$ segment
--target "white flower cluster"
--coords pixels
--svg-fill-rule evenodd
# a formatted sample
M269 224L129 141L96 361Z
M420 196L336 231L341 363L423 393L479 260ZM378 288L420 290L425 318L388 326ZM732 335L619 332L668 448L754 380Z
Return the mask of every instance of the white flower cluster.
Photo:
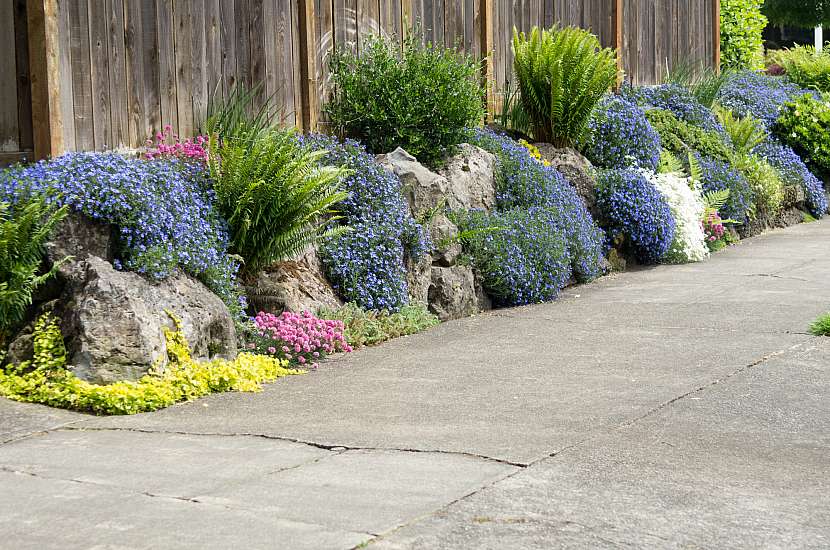
M661 261L668 263L683 263L704 261L709 255L709 250L706 244L704 231L700 220L704 217L705 208L701 192L698 185L688 178L676 173L666 173L656 174L650 171L643 171L644 174L667 200L676 224L675 234L671 247Z

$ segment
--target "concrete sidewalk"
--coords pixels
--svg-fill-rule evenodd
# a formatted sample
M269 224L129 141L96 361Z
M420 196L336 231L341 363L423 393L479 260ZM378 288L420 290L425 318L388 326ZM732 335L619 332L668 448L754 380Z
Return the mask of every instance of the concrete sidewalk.
M830 308L830 222L817 222L747 240L701 264L659 267L609 277L568 291L558 303L495 312L446 324L425 333L328 361L317 373L280 380L260 394L222 394L148 415L100 418L0 400L0 548L351 548L368 541L377 548L828 548L830 540L830 341L805 334L810 321Z

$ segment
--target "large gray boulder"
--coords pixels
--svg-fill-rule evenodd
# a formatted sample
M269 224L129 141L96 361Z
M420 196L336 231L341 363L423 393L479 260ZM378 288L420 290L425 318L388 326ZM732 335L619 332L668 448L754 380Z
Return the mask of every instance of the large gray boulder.
M111 265L116 243L111 227L74 214L67 217L57 228L46 248L48 262L53 263L71 257L60 266L54 282L41 292L32 312L53 311L61 320L61 331L65 339L70 367L79 378L96 383L109 383L121 380L137 380L155 366L163 368L167 363L167 349L163 328L175 328L168 311L181 320L182 330L191 347L193 358L206 359L218 356L230 358L236 355L237 345L234 321L227 307L219 298L193 277L178 271L162 282L152 282L135 273L118 271ZM31 353L31 323L11 343L13 362L27 358Z
M183 333L190 345L193 357L197 359L209 359L217 356L231 358L237 354L236 335L232 316L223 302L202 284L188 275L178 272L158 283L151 282L134 273L117 271L110 263L96 256L88 256L78 267L79 276L70 281L58 312L62 319L61 327L73 372L80 378L94 383L109 383L120 380L135 380L147 373L153 366L164 367L167 363L167 348L163 328L175 328L169 313L180 319Z
M388 171L398 176L402 183L403 190L414 216L418 217L433 209L492 209L495 205L495 157L482 149L463 143L459 148L459 153L448 160L445 167L437 174L420 163L401 147L390 153L376 157L380 164Z
M431 282L428 293L429 303L429 309L443 321L460 318L472 315L489 308L489 304L478 286L472 269L468 266L458 265L451 267L445 267L433 266L431 270Z
M246 285L248 300L254 310L275 313L286 311L298 312L307 311L315 313L322 308L335 309L343 305L324 275L322 264L314 248L310 248L302 257L294 261L281 262L263 270L252 282Z
M542 159L549 161L552 167L556 168L575 189L582 199L591 214L596 217L597 213L596 202L596 179L594 166L574 148L557 148L550 144L544 143L536 143L535 145L539 150Z

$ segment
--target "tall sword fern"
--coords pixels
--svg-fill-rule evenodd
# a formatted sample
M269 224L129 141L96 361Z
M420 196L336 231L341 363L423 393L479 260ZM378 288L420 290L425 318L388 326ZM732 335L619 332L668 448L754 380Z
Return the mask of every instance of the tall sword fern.
M275 262L292 258L322 237L330 234L326 229L327 218L331 217L335 205L348 195L342 191L340 181L346 172L342 168L323 165L320 161L327 151L313 151L301 145L291 130L271 129L262 131L254 137L226 138L218 148L213 142L209 164L219 210L228 222L231 230L231 251L242 257L244 261L243 272L253 274Z
M614 84L617 78L616 55L615 50L602 48L597 37L589 32L575 27L557 28L544 30L534 27L530 34L520 33L514 28L513 46L514 54L514 67L520 88L522 104L530 119L533 137L538 141L551 143L558 147L571 146L580 141L585 133L592 111L601 98Z

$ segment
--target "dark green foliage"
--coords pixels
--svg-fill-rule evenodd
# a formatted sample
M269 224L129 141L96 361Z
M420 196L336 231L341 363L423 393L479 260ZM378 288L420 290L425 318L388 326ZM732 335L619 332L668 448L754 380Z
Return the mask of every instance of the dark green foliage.
M813 335L820 336L830 336L830 313L821 316L812 323L810 327L810 331Z
M398 312L392 313L385 311L367 311L352 303L348 303L342 307L335 310L324 309L318 312L318 317L322 319L341 320L344 324L344 335L348 344L355 348L376 345L391 339L421 332L440 323L438 318L427 310L423 304L412 304L404 306Z
M484 115L483 105L484 93L480 80L478 63L471 57L437 45L422 45L420 35L411 32L401 46L375 36L362 45L359 55L344 50L334 51L330 63L332 96L324 109L336 133L359 140L373 153L385 153L401 146L426 165L436 166L447 153L467 138L467 128L479 125Z
M731 148L717 132L704 130L699 127L691 125L679 119L669 111L660 109L651 109L646 112L646 116L653 127L660 135L662 143L664 149L682 158L686 158L689 151L696 151L708 156L727 161L731 159L733 152Z
M604 95L614 84L617 78L616 55L613 50L602 48L597 37L587 31L573 27L544 30L534 27L529 36L514 30L513 46L514 52L514 68L520 88L522 105L529 118L535 141L551 143L558 147L567 147L581 142L586 132L593 109Z
M796 26L806 28L812 28L821 24L830 25L830 0L765 0L763 7L763 12L770 21L775 24Z
M826 176L830 175L830 115L830 104L817 99L813 96L805 95L793 102L786 103L774 130L778 137L793 148L814 170Z
M54 274L57 265L45 274L38 274L41 265L44 245L54 227L66 216L67 207L58 208L46 202L43 196L39 195L27 198L21 198L13 207L8 203L0 201L0 342L23 320L27 307L31 304L34 290Z
M213 143L209 164L216 194L216 207L229 224L231 233L231 251L244 259L243 272L253 274L275 262L292 257L328 233L324 231L325 216L332 212L332 207L347 196L341 189L340 178L345 174L342 169L330 166L321 166L319 161L327 151L313 151L300 145L292 131L273 129L264 131L252 138L226 138L219 148Z

